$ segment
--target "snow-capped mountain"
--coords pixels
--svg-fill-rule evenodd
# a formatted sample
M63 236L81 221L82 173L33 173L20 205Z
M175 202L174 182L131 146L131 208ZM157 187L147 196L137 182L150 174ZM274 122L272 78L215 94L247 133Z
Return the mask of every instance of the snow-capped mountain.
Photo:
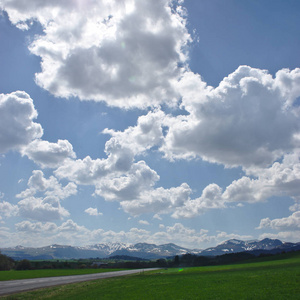
M107 243L103 244L99 244L89 245L83 247L79 247L80 249L85 250L102 251L108 255L109 255L116 251L124 249L127 249L131 247L131 244L119 243Z
M115 251L112 255L125 255L151 259L156 258L168 257L178 255L182 255L184 254L193 252L193 250L181 247L171 243L162 245L158 245L145 243L139 243L128 247L128 248ZM198 250L197 253L201 253L201 250Z
M76 247L64 245L51 245L46 247L34 248L19 246L12 248L4 248L0 249L1 253L5 254L16 259L21 259L25 258L30 259L64 259L95 258L106 258L112 256L123 255L146 259L154 259L170 257L177 255L182 255L188 253L206 256L215 256L229 253L244 252L244 251L258 254L262 252L276 253L284 251L300 250L300 243L284 243L276 239L266 239L259 241L243 241L235 239L231 239L220 244L218 246L209 248L204 250L184 248L171 243L167 244L159 245L144 243L131 244L119 243L105 243L85 246L83 247Z
M6 248L0 249L2 253L16 259L21 259L25 258L30 259L67 259L76 258L74 259L83 258L106 258L110 256L121 255L134 256L140 258L155 259L189 253L200 253L202 250L192 250L178 246L174 244L169 244L159 245L144 243L133 244L117 243L106 243L102 244L98 244L81 247L77 247L62 245L53 245L37 248L24 247L20 246L12 248Z
M271 250L276 248L280 248L284 243L277 239L269 239L267 238L260 241L244 241L235 239L231 239L224 242L215 247L210 248L206 249L201 252L201 255L212 255L212 256L225 254L226 253L232 253L248 251L263 250Z

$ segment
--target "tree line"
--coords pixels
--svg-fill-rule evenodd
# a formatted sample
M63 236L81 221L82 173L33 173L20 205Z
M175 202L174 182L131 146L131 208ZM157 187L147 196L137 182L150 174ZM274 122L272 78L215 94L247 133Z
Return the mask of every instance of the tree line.
M47 269L73 269L96 268L118 268L131 269L148 268L159 267L163 268L182 267L187 267L206 266L230 264L253 259L258 257L258 256L251 253L244 252L232 253L215 256L202 256L188 253L180 256L176 255L175 257L156 259L158 260L147 260L141 259L131 260L134 258L126 257L115 259L103 259L97 258L69 260L49 260L51 261L44 260L38 261L25 259L18 261L16 261L6 255L0 253L0 270L9 270L13 269L18 270ZM260 254L259 257L274 256L276 254L271 254Z

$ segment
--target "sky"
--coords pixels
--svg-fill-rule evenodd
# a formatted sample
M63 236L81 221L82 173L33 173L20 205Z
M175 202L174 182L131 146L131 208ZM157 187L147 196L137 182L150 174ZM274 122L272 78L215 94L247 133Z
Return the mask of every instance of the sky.
M300 2L296 0L155 0L102 0L0 0L0 247L12 247L18 245L38 247L54 244L81 246L102 243L134 243L143 242L159 244L174 243L183 247L203 249L233 238L245 240L276 238L288 242L300 242Z

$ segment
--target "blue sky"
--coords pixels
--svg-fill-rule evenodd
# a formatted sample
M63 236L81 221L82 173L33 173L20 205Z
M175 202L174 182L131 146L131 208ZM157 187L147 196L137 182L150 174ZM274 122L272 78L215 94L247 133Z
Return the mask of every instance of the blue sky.
M27 246L42 246L54 243L76 245L112 242L132 243L141 242L161 244L171 242L191 248L207 248L230 238L247 239L278 238L284 241L298 242L300 237L300 129L299 125L300 69L299 47L300 1L243 1L231 0L173 1L161 0L154 2L131 0L103 2L90 0L44 1L0 0L0 65L0 227L1 247L20 245Z

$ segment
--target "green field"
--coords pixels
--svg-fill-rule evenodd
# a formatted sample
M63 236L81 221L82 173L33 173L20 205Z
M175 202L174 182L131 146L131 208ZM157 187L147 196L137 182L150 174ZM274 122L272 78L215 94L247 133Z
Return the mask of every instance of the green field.
M2 299L121 299L137 299L141 300L148 299L300 299L300 256L298 252L297 254L287 255L285 259L269 261L220 266L170 269L166 270L161 270L123 277L106 279L50 288L5 297Z

